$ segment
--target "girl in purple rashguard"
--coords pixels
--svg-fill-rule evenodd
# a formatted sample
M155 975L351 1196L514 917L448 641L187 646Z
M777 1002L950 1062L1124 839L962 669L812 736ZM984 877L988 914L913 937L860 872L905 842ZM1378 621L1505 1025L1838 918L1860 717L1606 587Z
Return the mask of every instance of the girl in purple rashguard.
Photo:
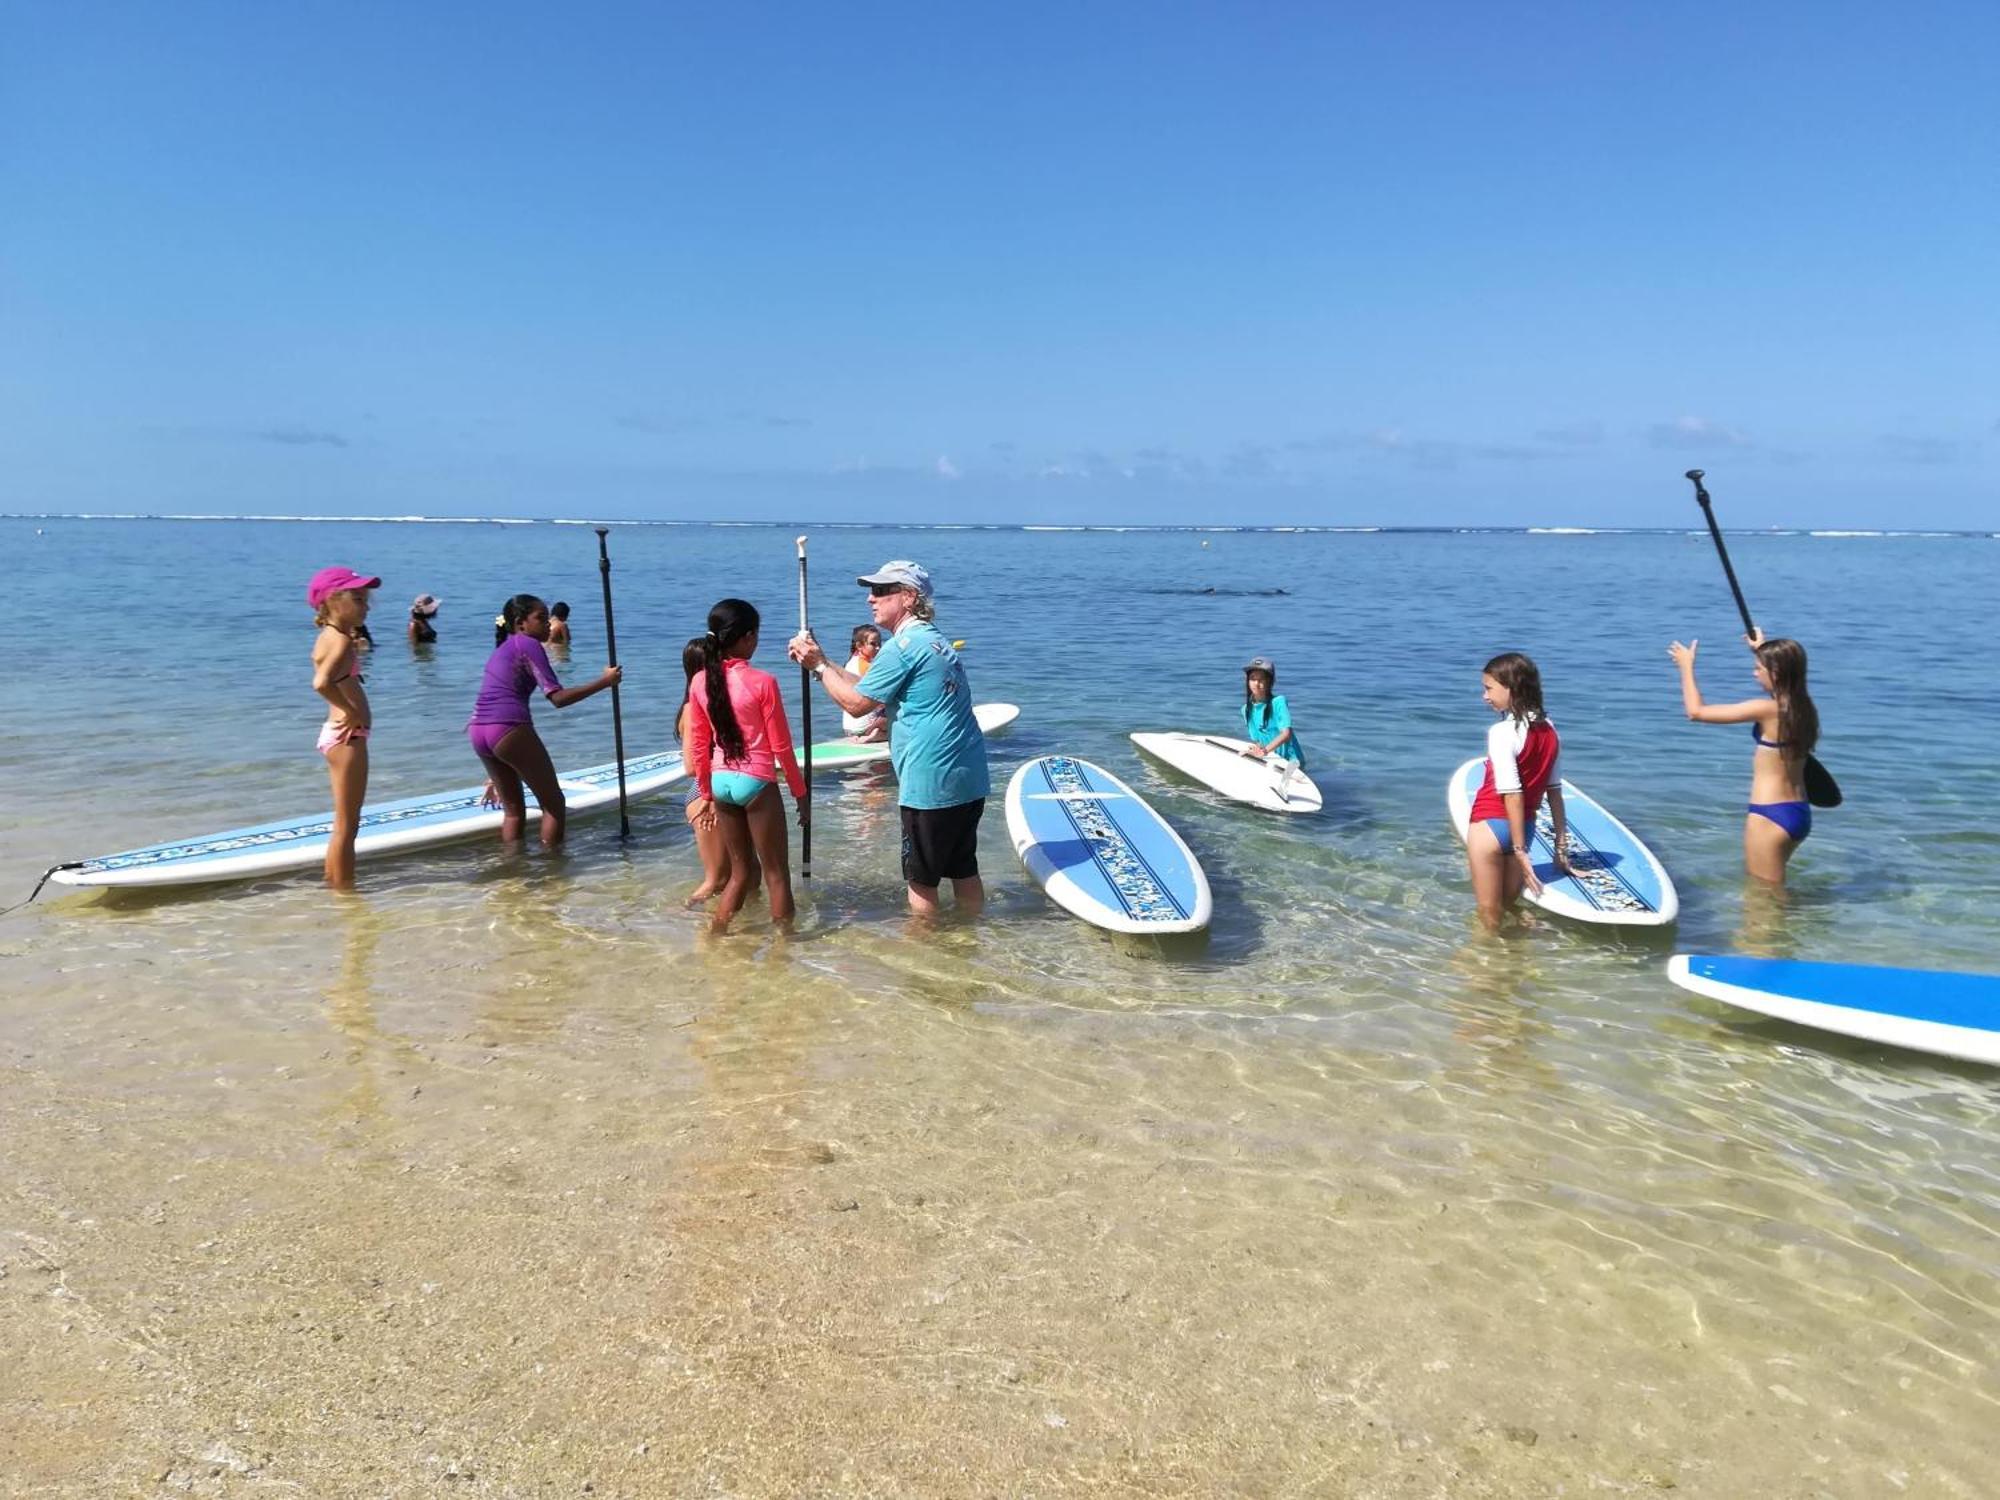
M532 723L530 697L538 686L553 707L562 708L609 688L620 680L621 668L609 667L595 682L579 687L562 687L549 662L544 646L550 631L550 611L540 598L522 593L508 599L495 626L498 644L485 667L481 690L468 727L468 737L488 774L492 791L504 810L500 838L508 843L521 837L525 820L524 786L534 793L541 812L541 842L552 848L564 837L566 804L555 769Z

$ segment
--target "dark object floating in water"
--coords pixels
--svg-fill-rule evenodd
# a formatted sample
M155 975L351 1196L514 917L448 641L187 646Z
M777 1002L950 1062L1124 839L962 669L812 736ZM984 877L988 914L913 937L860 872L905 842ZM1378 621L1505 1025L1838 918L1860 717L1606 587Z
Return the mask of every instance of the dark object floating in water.
M1230 588L1218 588L1211 586L1198 588L1155 588L1144 591L1158 595L1179 595L1233 597L1270 597L1289 596L1289 591L1283 588L1250 589Z

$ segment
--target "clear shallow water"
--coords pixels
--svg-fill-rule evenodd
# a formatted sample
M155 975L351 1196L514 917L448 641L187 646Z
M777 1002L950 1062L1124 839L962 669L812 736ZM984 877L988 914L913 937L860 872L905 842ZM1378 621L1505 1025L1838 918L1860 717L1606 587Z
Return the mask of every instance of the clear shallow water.
M360 899L336 904L304 879L187 895L59 898L0 921L10 1132L32 1183L22 1230L77 1259L109 1341L132 1337L143 1285L184 1284L171 1343L200 1396L131 1400L149 1437L246 1405L292 1472L339 1473L390 1440L324 1420L278 1422L294 1388L245 1389L221 1351L259 1295L250 1262L302 1241L298 1296L332 1324L361 1223L465 1217L363 1255L457 1303L440 1317L491 1365L565 1306L552 1286L460 1242L528 1248L549 1201L574 1245L661 1296L617 1313L692 1352L682 1397L722 1419L777 1381L792 1409L872 1435L877 1489L927 1482L900 1425L941 1424L994 1484L1065 1470L1163 1492L1221 1472L1250 1487L1320 1472L1383 1485L1426 1471L1462 1493L1568 1483L1746 1493L1746 1478L1807 1493L1980 1493L1996 1408L1999 1077L1736 1017L1664 982L1673 947L1992 970L2000 965L2000 840L1982 822L2000 797L2000 696L1985 672L1951 664L2000 626L1991 539L1743 537L1731 549L1761 622L1806 640L1845 808L1822 816L1784 904L1746 897L1737 865L1749 737L1684 722L1665 642L1699 634L1710 697L1751 691L1732 606L1704 537L1114 534L828 530L814 533L815 621L830 641L864 616L849 577L896 554L926 561L980 697L1023 705L993 764L1059 749L1096 758L1156 798L1209 868L1218 916L1207 940L1167 948L1105 939L1055 912L1020 874L995 809L982 849L995 897L987 919L912 941L901 913L891 787L857 777L824 784L800 934L706 941L678 903L697 871L675 800L640 804L630 846L584 820L558 862L475 844L365 869ZM0 729L6 831L0 890L23 892L50 862L324 805L302 579L329 560L380 572L372 791L385 798L477 781L462 731L500 598L523 587L576 605L573 678L600 664L594 536L578 527L0 521L25 596ZM1655 845L1684 897L1678 936L1652 942L1541 923L1496 942L1476 936L1443 783L1482 743L1478 665L1507 646L1540 660L1570 775ZM794 595L789 531L614 528L628 749L663 745L679 690L678 648L719 592L752 597L783 636ZM1224 807L1133 754L1130 729L1230 727L1251 653L1275 656L1328 811L1283 822ZM493 1450L491 1474L569 1473L435 1371L404 1392ZM192 1179L185 1219L233 1223L250 1248L224 1272L198 1235L101 1228L161 1206L166 1161ZM537 715L561 765L609 759L608 704ZM825 1479L789 1428L729 1472L745 1488ZM399 638L405 600L427 590L447 599L439 645L418 655ZM593 1397L619 1432L653 1397L615 1362ZM60 1384L64 1346L27 1309L18 1328ZM327 1351L299 1368L337 1385L356 1356ZM772 1311L788 1298L817 1310L809 1337ZM540 1361L582 1380L583 1344ZM666 1261L709 1247L681 1280Z

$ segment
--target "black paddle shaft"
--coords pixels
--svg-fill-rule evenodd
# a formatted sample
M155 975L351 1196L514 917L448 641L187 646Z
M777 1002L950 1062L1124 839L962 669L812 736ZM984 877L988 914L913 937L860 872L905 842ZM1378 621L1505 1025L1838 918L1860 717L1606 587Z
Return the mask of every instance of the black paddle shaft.
M1731 563L1721 531L1713 513L1711 499L1703 483L1705 471L1693 468L1684 475L1694 484L1698 503L1702 509L1708 528L1747 634L1754 633L1756 628Z
M1712 502L1703 482L1705 470L1691 469L1684 476L1694 484L1697 498L1747 634L1754 634L1756 628L1734 571L1719 527L1713 514ZM1838 807L1843 802L1843 794L1834 778L1816 757L1808 753L1803 770L1804 788L1811 806L1826 808Z
M595 528L599 544L602 596L606 635L607 666L614 668L618 665L614 626L610 563L607 543L608 527ZM614 726L614 746L617 763L621 839L630 839L630 830L627 799L625 753L622 734L622 709L618 682L614 682L611 691Z

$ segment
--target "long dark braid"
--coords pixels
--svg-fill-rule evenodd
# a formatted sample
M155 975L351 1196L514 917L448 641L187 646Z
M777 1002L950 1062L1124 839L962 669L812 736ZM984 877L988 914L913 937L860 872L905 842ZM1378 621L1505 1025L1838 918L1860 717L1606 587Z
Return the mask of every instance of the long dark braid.
M694 679L705 674L707 659L707 636L692 637L684 646L682 660L687 683L682 704L677 712L674 725L674 735L677 742L685 737L685 721L689 698L693 692Z
M708 632L704 641L707 706L715 740L727 759L741 759L746 751L746 740L730 702L723 664L726 653L745 637L758 631L761 623L759 613L753 605L741 599L724 598L708 614Z

